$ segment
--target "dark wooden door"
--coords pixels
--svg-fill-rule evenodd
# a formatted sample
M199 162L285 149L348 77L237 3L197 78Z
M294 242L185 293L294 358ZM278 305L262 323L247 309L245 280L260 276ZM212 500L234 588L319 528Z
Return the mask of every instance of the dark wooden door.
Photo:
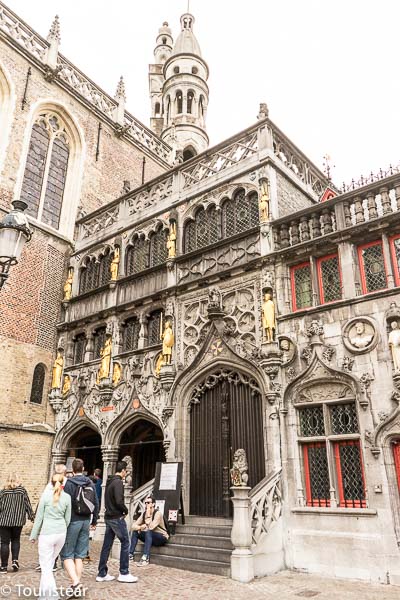
M208 377L202 386L197 386L196 391L191 401L190 425L191 429L190 448L190 514L214 517L229 517L232 513L230 494L230 478L231 456L236 449L245 448L249 466L249 486L253 488L265 475L262 408L262 401L260 392L255 381L237 373L221 371Z

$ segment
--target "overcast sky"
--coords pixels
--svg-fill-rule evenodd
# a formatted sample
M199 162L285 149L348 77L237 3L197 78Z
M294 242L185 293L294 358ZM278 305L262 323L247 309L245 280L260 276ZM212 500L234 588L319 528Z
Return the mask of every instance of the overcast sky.
M210 70L210 100L207 126L211 144L217 143L254 123L260 102L267 102L272 120L322 169L324 153L332 157L334 183L338 184L400 162L400 103L399 40L400 2L396 0L258 0L191 0L190 8L196 19L194 30ZM168 21L176 38L180 30L179 17L186 9L188 0L19 0L6 0L7 5L45 38L55 13L61 17L61 52L100 86L113 96L120 74L124 75L127 91L127 108L142 122L149 125L148 63L152 62L156 34L163 21Z

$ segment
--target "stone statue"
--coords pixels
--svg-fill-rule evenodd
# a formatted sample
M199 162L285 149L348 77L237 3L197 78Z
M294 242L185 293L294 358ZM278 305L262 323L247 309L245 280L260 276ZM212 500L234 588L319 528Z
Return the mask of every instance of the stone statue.
M70 391L71 387L71 379L69 375L65 375L62 390L62 394L65 395Z
M71 267L68 272L68 276L66 280L63 288L64 294L63 301L68 301L71 299L72 295L72 288L73 274L73 270Z
M362 321L358 321L355 325L356 336L351 338L350 339L351 344L357 348L365 348L372 342L373 336L372 334L367 334L365 331L365 325Z
M264 301L262 307L262 322L267 342L271 342L274 341L275 337L276 322L275 317L275 306L272 297L271 293L268 292L264 294Z
M218 287L211 287L208 292L208 307L212 309L221 309L222 307L222 298L221 293Z
M110 374L111 355L112 345L112 337L107 337L104 344L104 347L100 350L101 362L98 379L100 380L104 378L108 378Z
M263 179L260 186L260 198L259 202L260 220L262 222L267 222L269 219L269 207L270 203L269 188L269 184L267 180Z
M391 330L389 334L389 345L393 361L394 369L396 372L400 371L400 330L398 326L398 322L394 320L391 323Z
M113 370L112 383L116 386L119 382L121 379L122 373L122 369L120 363L114 362L113 366Z
M120 251L119 247L115 247L113 255L113 258L110 266L111 280L112 281L116 281L118 277L120 258Z
M162 349L162 353L164 364L171 364L172 353L172 349L174 344L174 337L170 321L166 321L164 330L161 336L161 338L163 341Z
M236 487L241 486L246 486L248 482L248 465L247 460L246 453L244 449L237 449L234 454L232 467L230 471L231 479L232 486Z
M169 233L167 240L168 258L175 258L176 256L176 225L175 223L171 223Z
M61 383L64 363L64 359L60 351L57 352L57 357L54 362L52 370L52 380L51 389L61 389Z
M127 463L125 482L125 486L131 487L132 485L132 476L133 470L132 459L130 455L128 455L121 459Z

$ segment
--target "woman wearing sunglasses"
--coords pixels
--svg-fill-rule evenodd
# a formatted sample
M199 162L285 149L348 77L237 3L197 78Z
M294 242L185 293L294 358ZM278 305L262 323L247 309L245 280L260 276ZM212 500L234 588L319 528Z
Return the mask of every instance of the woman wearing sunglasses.
M149 563L151 546L163 546L167 541L169 536L165 526L163 517L160 511L155 507L155 500L153 496L148 496L145 500L145 510L135 522L132 527L132 534L130 548L130 560L134 561L134 554L138 540L144 541L144 548L142 557L137 566L147 566Z

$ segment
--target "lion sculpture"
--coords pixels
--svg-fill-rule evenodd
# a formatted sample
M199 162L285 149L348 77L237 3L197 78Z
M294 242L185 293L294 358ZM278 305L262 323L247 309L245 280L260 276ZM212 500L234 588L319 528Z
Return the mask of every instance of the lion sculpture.
M232 486L237 487L242 486L246 486L248 482L248 465L247 460L246 453L244 449L239 449L235 451L233 459L233 465L230 471L231 479Z

